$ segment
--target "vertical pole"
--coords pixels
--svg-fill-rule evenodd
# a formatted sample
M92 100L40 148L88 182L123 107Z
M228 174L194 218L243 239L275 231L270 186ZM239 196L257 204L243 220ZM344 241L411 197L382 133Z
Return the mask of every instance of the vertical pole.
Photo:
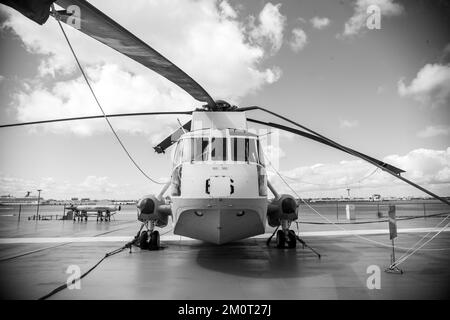
M395 263L396 259L395 258L395 250L394 237L392 240L392 263Z
M380 218L380 212L379 207L379 203L377 203L377 217Z
M19 204L19 210L18 217L18 221L20 221L21 215L21 204Z
M427 204L423 203L423 213L425 219L426 217L426 205Z
M36 214L37 216L37 220L39 219L39 215L40 199L40 194L42 190L40 189L36 190L38 191L38 197L37 210Z
M338 201L336 203L336 215L338 221L339 219L339 214Z

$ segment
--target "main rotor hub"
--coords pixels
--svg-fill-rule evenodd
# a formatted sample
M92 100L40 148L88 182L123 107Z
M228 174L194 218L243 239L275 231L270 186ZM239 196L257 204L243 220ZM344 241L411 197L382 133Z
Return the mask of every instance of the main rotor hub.
M237 106L232 105L229 103L223 100L216 100L214 106L209 105L205 105L203 106L206 110L211 111L232 111L237 109Z

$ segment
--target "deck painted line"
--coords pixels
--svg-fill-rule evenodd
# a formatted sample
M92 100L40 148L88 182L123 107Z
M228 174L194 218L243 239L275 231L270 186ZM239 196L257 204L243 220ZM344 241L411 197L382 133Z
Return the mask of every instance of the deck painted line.
M95 237L45 237L23 238L18 237L14 238L0 238L0 244L33 244L56 243L88 243L111 242L126 242L132 240L133 236L99 236ZM356 230L322 231L304 232L299 234L303 237L321 237L340 236L363 235L376 235L389 234L389 230L385 229L370 229L368 230ZM398 233L419 233L438 232L440 228L406 228L402 229L398 229ZM172 241L182 241L193 240L193 239L181 236L171 234L161 235L161 240ZM267 233L253 237L255 238L268 238L272 233ZM443 232L449 232L450 228L446 228Z

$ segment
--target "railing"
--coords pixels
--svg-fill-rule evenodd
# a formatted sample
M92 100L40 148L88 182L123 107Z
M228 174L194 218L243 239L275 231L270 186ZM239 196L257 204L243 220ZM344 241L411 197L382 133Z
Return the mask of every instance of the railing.
M321 202L309 202L308 204L329 219L332 219L336 221L346 220L346 205L355 205L356 220L363 220L384 219L388 217L389 205L396 205L396 213L397 217L422 217L425 219L431 216L435 216L439 214L450 213L450 207L442 203L433 201L376 201L372 202L358 201L325 201ZM300 201L299 214L300 218L316 218L318 215L305 204Z

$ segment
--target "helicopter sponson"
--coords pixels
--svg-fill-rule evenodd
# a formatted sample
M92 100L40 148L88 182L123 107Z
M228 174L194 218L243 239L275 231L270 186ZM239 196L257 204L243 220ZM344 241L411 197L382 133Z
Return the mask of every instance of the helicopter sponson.
M268 223L271 227L275 227L280 226L282 220L295 221L298 217L298 206L296 200L291 195L283 194L278 197L278 198L273 200L268 206L267 211L267 219Z
M168 217L172 214L170 205L166 204L164 199L159 199L153 195L146 195L138 201L137 205L138 215L138 220L142 222L153 221L157 227L165 227L168 223Z

